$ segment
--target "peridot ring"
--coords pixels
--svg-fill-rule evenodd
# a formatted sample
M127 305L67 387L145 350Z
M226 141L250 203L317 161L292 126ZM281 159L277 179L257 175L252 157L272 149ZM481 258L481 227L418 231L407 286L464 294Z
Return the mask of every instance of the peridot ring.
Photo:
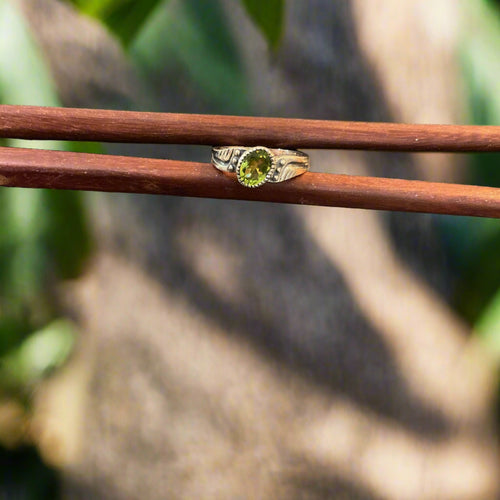
M250 188L256 188L267 182L281 182L302 174L309 169L309 156L301 151L282 149L272 149L261 146L250 147L234 146L226 146L224 147L213 147L212 152L212 164L221 171L235 173L239 182L243 185Z

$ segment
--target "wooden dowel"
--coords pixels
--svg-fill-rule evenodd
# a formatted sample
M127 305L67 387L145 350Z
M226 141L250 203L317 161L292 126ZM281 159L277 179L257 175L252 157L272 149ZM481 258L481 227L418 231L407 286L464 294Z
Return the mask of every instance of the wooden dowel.
M155 159L15 148L0 148L0 185L14 187L46 188L157 194L263 201L300 204L463 215L500 218L500 189L496 188L393 179L316 173L310 172L291 180L276 184L268 184L256 189L245 188L238 183L234 174L223 174L209 164Z
M423 125L334 121L275 118L140 112L0 105L0 138L5 138L142 143L160 143L222 145L257 145L288 148L355 149L397 151L446 151L451 152L500 151L500 126Z

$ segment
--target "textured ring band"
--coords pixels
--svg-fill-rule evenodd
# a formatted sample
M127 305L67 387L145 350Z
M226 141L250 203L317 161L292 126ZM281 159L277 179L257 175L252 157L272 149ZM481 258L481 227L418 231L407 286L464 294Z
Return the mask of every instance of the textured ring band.
M280 182L301 175L309 169L309 156L301 151L282 149L272 149L261 146L252 147L234 146L226 146L224 147L213 147L212 152L212 164L218 169L225 172L235 172L238 180L242 185L252 188L258 187L267 182Z

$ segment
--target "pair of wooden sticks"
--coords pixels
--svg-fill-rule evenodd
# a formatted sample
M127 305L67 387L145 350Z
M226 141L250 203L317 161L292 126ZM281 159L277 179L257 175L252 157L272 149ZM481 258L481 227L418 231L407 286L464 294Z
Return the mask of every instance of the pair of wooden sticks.
M232 177L218 171L209 164L168 160L2 147L0 151L0 186L66 189L161 194L374 209L476 216L500 218L500 188L309 172L292 180L276 184L267 184L257 189L249 189L242 186ZM0 109L0 138L113 142L264 146L297 149L353 149L416 152L500 152L500 126L420 125L204 115L160 113L2 105Z

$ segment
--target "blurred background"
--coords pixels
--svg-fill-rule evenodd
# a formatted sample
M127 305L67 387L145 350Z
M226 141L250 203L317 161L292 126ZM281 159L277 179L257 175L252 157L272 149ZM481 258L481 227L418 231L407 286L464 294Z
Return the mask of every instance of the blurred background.
M58 467L48 465L33 443L32 400L35 393L71 356L79 337L78 320L68 316L56 290L62 281L78 279L95 248L88 225L88 195L72 192L1 188L0 193L0 498L32 499L57 498L59 494ZM220 3L191 0L176 2L165 0L71 0L74 7L103 26L117 40L117 50L125 52L133 76L129 82L116 82L117 92L97 103L96 107L178 111L180 106L174 97L169 100L162 93L165 79L171 79L172 95L188 95L194 112L198 108L219 113L251 114L254 109L239 51ZM500 224L499 220L435 216L452 274L452 307L471 327L474 335L500 362ZM458 57L460 67L467 112L462 123L500 126L500 1L475 0L462 3L463 14ZM32 32L21 2L0 0L0 103L6 104L65 105L45 54ZM260 32L271 53L279 49L285 25L287 2L283 0L241 0L242 7ZM499 154L466 155L468 183L500 187ZM1 145L49 148L90 152L116 152L118 147L98 144L45 143L0 140Z

